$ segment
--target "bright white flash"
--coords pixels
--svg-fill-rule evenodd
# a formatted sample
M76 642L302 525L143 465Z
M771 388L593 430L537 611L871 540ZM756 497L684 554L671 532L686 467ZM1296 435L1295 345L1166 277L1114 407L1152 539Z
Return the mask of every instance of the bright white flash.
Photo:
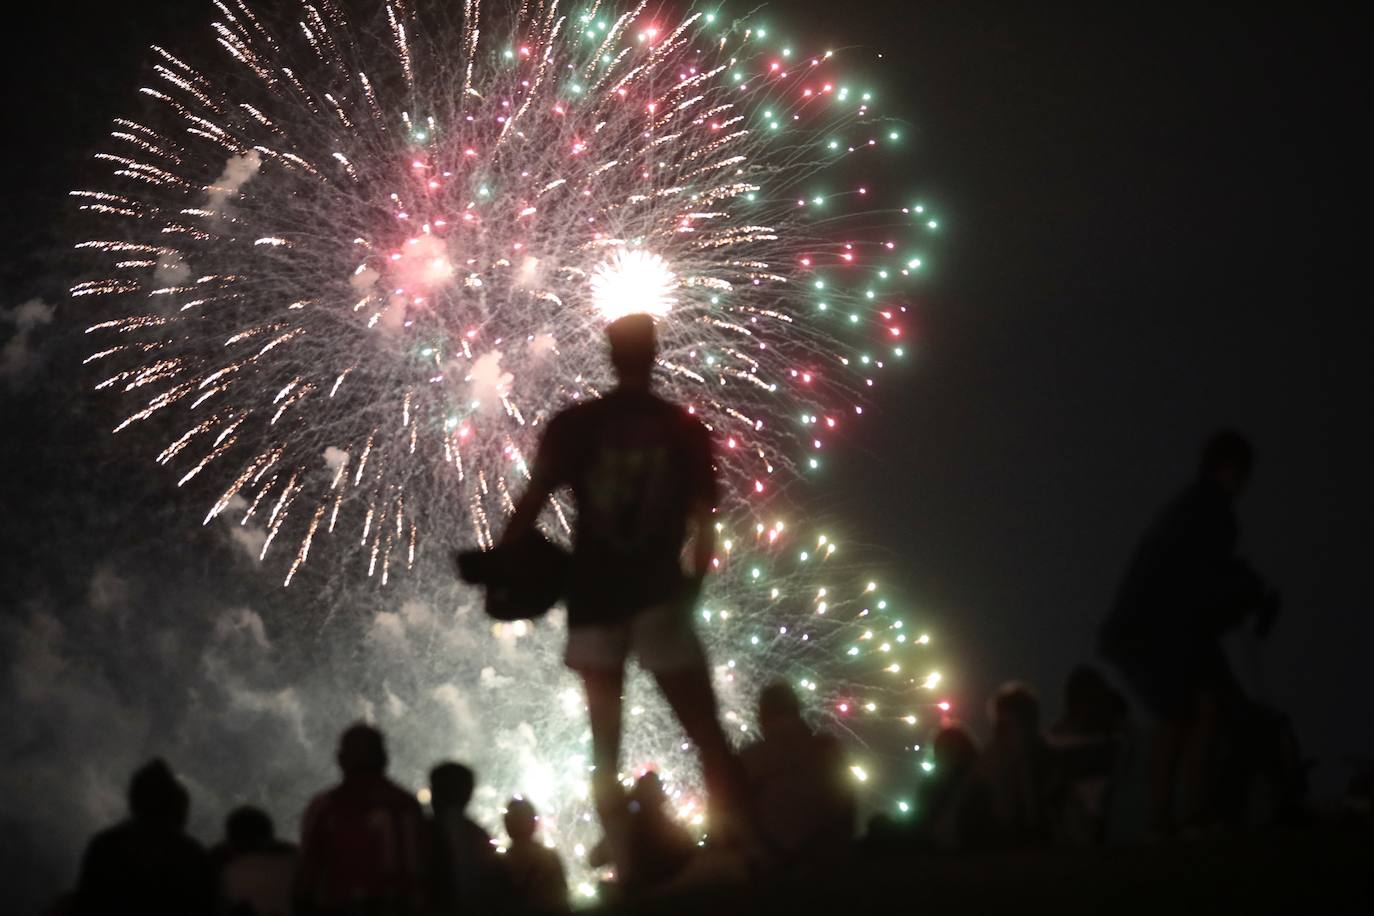
M594 269L590 282L594 305L606 321L610 322L629 314L644 313L659 317L665 316L674 306L678 279L665 260L656 254L647 251L622 249Z

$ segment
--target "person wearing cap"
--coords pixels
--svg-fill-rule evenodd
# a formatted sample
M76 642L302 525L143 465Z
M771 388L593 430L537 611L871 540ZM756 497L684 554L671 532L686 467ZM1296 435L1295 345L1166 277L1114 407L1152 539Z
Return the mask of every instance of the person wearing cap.
M651 382L657 347L654 322L647 314L625 315L607 327L611 360L619 385L604 396L566 409L551 419L540 443L529 484L504 533L502 545L513 545L532 533L540 511L557 489L569 487L576 507L571 568L566 593L569 632L565 660L585 685L593 744L593 793L613 861L625 859L625 800L618 779L622 696L626 661L632 653L654 679L699 754L711 804L712 832L723 833L728 810L737 807L736 763L720 725L706 658L693 628L692 613L715 550L714 506L718 496L708 429L684 409L655 395ZM690 539L685 571L682 557Z

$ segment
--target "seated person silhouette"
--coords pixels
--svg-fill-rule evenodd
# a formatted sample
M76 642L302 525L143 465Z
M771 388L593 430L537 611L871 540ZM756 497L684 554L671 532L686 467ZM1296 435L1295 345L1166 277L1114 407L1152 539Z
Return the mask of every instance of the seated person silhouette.
M762 738L744 749L741 758L753 807L755 828L773 863L781 867L802 867L830 863L846 853L853 839L856 806L838 741L831 735L813 732L802 718L798 697L786 683L772 683L760 693L758 715Z
M1106 817L1118 765L1125 744L1128 719L1126 701L1095 668L1081 664L1072 670L1065 684L1064 714L1049 730L1047 738L1064 781L1064 796L1055 818L1057 840L1070 846L1101 842L1105 835Z
M967 812L974 828L970 841L973 845L995 848L1019 848L1047 845L1052 837L1052 817L1057 795L1057 773L1054 757L1040 730L1040 703L1034 690L1024 683L1013 681L1000 686L988 703L994 734L975 765Z
M619 884L628 894L635 895L661 888L683 873L698 849L684 827L673 818L667 808L667 798L657 773L649 771L637 780L627 799L626 832L629 850L621 865L611 859L608 844L605 840L592 850L588 860L594 866L615 865L619 873Z
M292 890L298 858L294 846L276 839L272 821L266 813L256 807L244 806L234 810L226 819L226 835L224 843L211 852L217 866L220 909L229 916L291 916Z
M970 791L979 760L979 750L973 738L964 726L952 724L943 726L931 743L932 768L919 785L916 808L917 826L915 830L917 841L923 848L947 852L965 849L970 843L970 835L977 832L970 801Z
M568 887L562 862L557 852L537 840L538 815L532 803L515 797L508 802L504 820L510 844L501 860L506 874L506 885L510 891L506 909L518 913L548 913L564 911L568 908Z

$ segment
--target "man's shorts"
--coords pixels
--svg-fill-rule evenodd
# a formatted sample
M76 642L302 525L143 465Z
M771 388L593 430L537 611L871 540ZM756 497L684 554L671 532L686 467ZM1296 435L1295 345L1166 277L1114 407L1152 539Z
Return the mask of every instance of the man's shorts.
M692 615L680 606L662 605L645 609L619 624L570 626L564 663L573 670L606 671L623 670L626 661L632 653L643 668L651 672L662 673L684 670L705 663L705 657L694 629Z

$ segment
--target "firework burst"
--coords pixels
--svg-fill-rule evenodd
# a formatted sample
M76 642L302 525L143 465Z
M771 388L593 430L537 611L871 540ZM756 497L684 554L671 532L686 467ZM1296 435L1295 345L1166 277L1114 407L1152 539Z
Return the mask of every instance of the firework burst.
M858 413L879 369L904 355L902 282L921 268L920 236L937 228L919 204L875 206L865 159L901 138L902 126L878 118L871 92L843 76L831 51L790 46L754 22L728 21L715 6L673 17L658 7L530 0L514 5L391 2L357 16L332 0L293 3L263 17L238 0L221 0L212 30L223 57L201 66L157 46L144 116L115 121L109 183L72 194L103 228L81 245L103 265L71 291L103 311L90 328L102 388L120 392L131 408L116 429L150 421L172 428L157 460L209 495L207 522L222 517L255 533L258 556L286 544L285 583L323 554L386 581L461 537L487 546L525 482L538 435L555 411L609 387L602 328L630 310L653 313L660 333L659 388L712 428L728 496L720 509L723 550L701 620L730 728L747 738L757 687L782 676L846 730L902 729L892 748L919 751L913 728L937 717L939 676L921 659L928 641L852 569L834 569L834 543L816 534L797 541L774 517L786 482L822 468L822 452ZM530 688L492 708L481 765L498 792L525 790L546 810L545 828L571 858L590 841L582 701L559 664L556 628L502 625L493 641L477 624L460 675L444 664L451 699L482 690L518 657ZM664 769L682 816L695 817L690 762L662 704L631 699L626 776L649 764ZM548 522L567 534L567 507L555 499Z
M698 11L675 23L651 15L643 3L618 12L596 2L567 12L551 1L491 12L478 4L393 4L358 26L333 2L301 3L298 19L262 19L241 2L219 2L214 32L228 59L202 69L157 46L148 116L116 121L110 187L73 193L113 230L80 246L109 256L109 269L71 293L114 300L112 316L89 329L104 344L90 360L117 366L97 386L124 391L135 405L119 428L164 414L184 418L157 460L180 468L179 480L220 479L207 520L224 514L266 528L262 550L293 543L287 582L325 538L385 580L436 539L465 527L484 545L528 475L527 463L544 421L563 405L598 394L609 384L600 330L608 318L639 309L659 317L665 395L688 406L715 431L734 503L765 497L795 469L809 470L885 360L901 355L902 301L889 286L920 264L874 232L867 187L818 194L818 173L897 135L874 119L870 95L834 76L829 51L810 56L767 42L767 31Z

